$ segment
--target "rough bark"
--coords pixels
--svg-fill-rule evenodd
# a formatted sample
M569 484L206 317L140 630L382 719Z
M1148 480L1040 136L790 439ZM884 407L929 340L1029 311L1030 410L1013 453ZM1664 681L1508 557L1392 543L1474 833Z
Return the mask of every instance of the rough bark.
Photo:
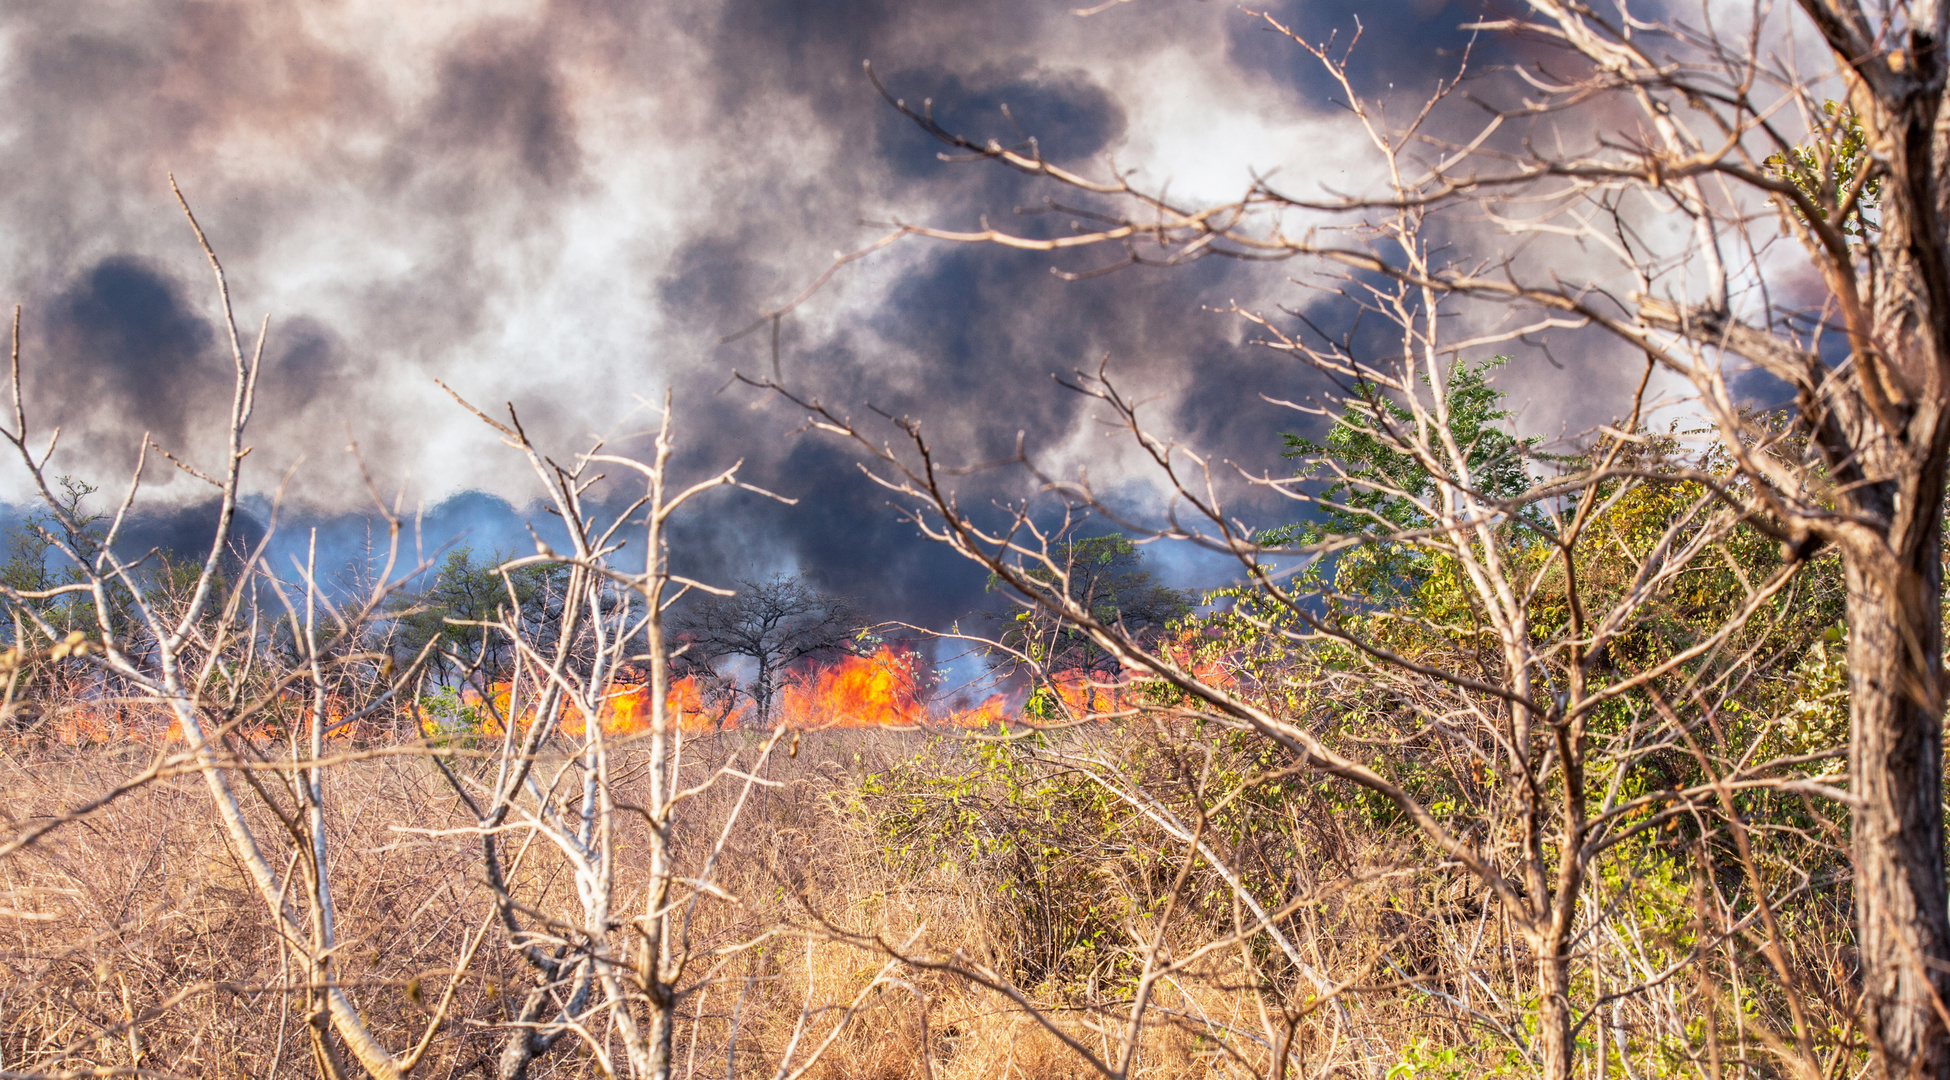
M674 1052L675 1011L676 1005L674 996L666 994L663 1000L655 1002L652 1010L650 1040L653 1067L649 1080L671 1080Z
M1944 1021L1950 996L1950 929L1943 853L1941 552L1945 459L1950 452L1950 238L1944 229L1950 201L1950 150L1943 128L1946 10L1932 1L1907 8L1902 30L1872 45L1859 9L1800 0L1853 78L1851 94L1884 177L1872 258L1849 275L1831 267L1831 293L1843 303L1852 352L1841 379L1824 381L1825 406L1804 391L1803 417L1826 441L1830 476L1839 486L1838 504L1877 538L1843 531L1841 544L1847 565L1851 734L1852 846L1865 1031L1882 1075L1950 1080L1950 1029Z
M547 1049L536 1027L549 1003L546 985L528 991L517 1019L518 1029L504 1044L503 1051L497 1060L495 1074L496 1080L528 1080L530 1064Z
M1569 996L1570 958L1555 948L1538 958L1537 1050L1542 1066L1541 1077L1545 1080L1571 1080L1576 1059L1574 1039L1572 1035L1573 1013Z
M1941 1016L1950 999L1950 919L1943 858L1942 716L1933 691L1941 668L1939 544L1931 543L1917 570L1915 589L1889 589L1851 566L1848 575L1849 662L1852 717L1850 784L1858 800L1852 836L1866 1027L1886 1075L1950 1079L1950 1035Z

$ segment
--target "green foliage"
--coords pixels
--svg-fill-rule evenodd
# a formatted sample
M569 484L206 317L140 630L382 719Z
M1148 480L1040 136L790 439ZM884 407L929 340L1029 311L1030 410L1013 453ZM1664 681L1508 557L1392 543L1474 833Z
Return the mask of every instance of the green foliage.
M1791 701L1786 710L1781 739L1781 752L1807 754L1846 746L1849 732L1849 706L1845 631L1839 625L1828 628L1812 643L1802 660L1797 664L1790 686Z
M1430 528L1435 522L1417 505L1433 496L1437 485L1425 464L1396 446L1417 423L1412 411L1365 384L1366 397L1351 398L1322 443L1288 432L1283 455L1303 461L1298 474L1325 482L1316 496L1321 510L1314 520L1265 532L1255 539L1268 546L1309 545L1334 537L1363 537L1368 541L1333 558L1335 582L1344 591L1382 592L1394 587L1413 592L1430 570L1426 555L1416 544L1392 539L1395 535ZM1449 373L1446 387L1450 434L1468 466L1470 488L1487 500L1514 500L1532 485L1526 460L1533 455L1536 438L1519 439L1505 430L1513 413L1503 406L1504 395L1488 381L1489 374L1509 361L1499 355L1475 365L1460 363Z
M1859 117L1847 105L1830 100L1822 106L1831 128L1805 144L1766 157L1764 164L1778 176L1790 182L1814 203L1817 213L1824 222L1867 169L1874 168ZM1844 234L1862 237L1877 227L1865 216L1878 206L1883 177L1876 173L1861 181L1860 195L1840 226ZM1797 207L1795 215L1806 220Z
M1846 810L1832 801L1753 786L1705 799L1661 794L1705 787L1725 772L1782 757L1800 759L1813 774L1831 768L1846 745L1848 721L1841 562L1833 552L1819 554L1720 646L1675 662L1715 634L1783 564L1778 542L1750 524L1706 534L1714 503L1692 470L1703 469L1736 488L1740 480L1721 458L1675 462L1677 439L1648 435L1622 452L1631 475L1597 483L1592 517L1568 567L1541 512L1465 538L1470 545L1491 544L1524 599L1525 629L1535 643L1569 638L1573 579L1586 612L1626 611L1601 650L1547 652L1531 673L1540 696L1569 683L1576 661L1586 694L1657 671L1644 688L1599 702L1582 716L1582 801L1595 815L1609 805L1629 807L1591 837L1616 841L1590 864L1592 896L1637 941L1651 970L1697 963L1699 892L1709 890L1735 911L1751 912L1757 895L1772 897L1775 917L1810 941L1846 941L1846 891ZM1507 715L1489 696L1438 683L1313 629L1299 613L1254 586L1213 593L1211 613L1190 620L1193 666L1222 672L1233 690L1376 770L1461 835L1496 839L1513 827L1521 784L1555 804L1570 781L1558 758L1535 750L1519 772L1481 719ZM1301 544L1340 534L1367 541L1294 583L1306 612L1321 623L1420 666L1494 683L1506 679L1500 640L1449 544L1389 538L1433 524L1412 502L1433 487L1421 465L1374 435L1378 413L1403 423L1405 410L1355 401L1322 444L1289 438L1289 447L1316 460L1333 457L1345 473L1326 488L1337 507L1270 540ZM1696 1061L1710 1035L1731 1042L1745 1031L1791 1027L1784 991L1757 954L1730 958L1750 988L1713 1034L1701 1023L1680 1043L1640 1046L1641 1055ZM1543 456L1509 435L1500 444L1481 433L1507 414L1495 389L1472 380L1456 412L1458 445L1514 463ZM1306 794L1360 833L1412 836L1394 805L1362 789L1325 784ZM1444 1039L1403 1049L1398 1075L1441 1075L1495 1067L1489 1044ZM1530 481L1514 468L1500 472L1480 469L1495 499L1519 496ZM1651 589L1644 573L1697 539L1711 541ZM1598 463L1587 455L1550 459L1571 475ZM1601 992L1586 968L1574 999ZM1791 428L1767 452L1795 454ZM1660 707L1685 714L1683 734ZM1846 1041L1845 1024L1826 1034L1831 1044ZM1395 840L1390 858L1413 861ZM1547 841L1543 859L1561 857Z
M105 514L88 510L86 500L99 489L70 475L58 477L60 507L68 523L53 513L39 510L6 531L6 561L0 564L0 584L24 592L45 591L82 581L80 570L72 565L50 566L50 559L62 559L56 553L57 543L86 559L98 551L105 534L102 524ZM62 597L6 601L17 625L8 627L17 644L32 644L36 636L26 615L30 610L51 624L59 634L76 629L93 632L92 604L86 594L72 593ZM22 605L22 611L12 611L14 605Z
M106 537L105 514L89 508L89 498L99 489L77 477L57 477L56 511L35 511L6 531L4 562L0 562L0 585L19 592L45 592L82 582L85 578L67 553L85 559L97 556ZM0 638L34 655L77 632L98 646L102 638L96 597L88 591L73 591L50 597L0 597ZM7 680L16 699L47 697L62 700L83 696L94 682L95 666L72 654L30 662ZM131 620L130 594L120 582L110 581L104 591L123 653L140 663L144 654L143 628Z
M431 584L417 593L403 595L394 611L393 651L403 662L417 656L431 641L436 647L428 664L442 682L473 675L480 682L497 680L513 658L506 636L480 624L499 620L505 612L515 614L521 626L545 647L552 645L561 614L559 600L565 568L556 564L529 565L502 571L507 555L498 552L481 560L465 545L450 552L439 567Z
M954 867L992 890L992 903L1010 908L1015 916L1004 923L1019 927L1025 939L1011 950L1020 968L1010 974L1025 985L1059 989L1085 981L1114 980L1132 975L1131 958L1118 949L1124 923L1158 906L1108 886L1118 881L1108 870L1130 847L1125 836L1127 809L1105 790L1072 774L1056 774L1037 766L1031 746L1015 742L981 742L959 755L951 742L933 741L917 756L865 779L858 790L859 806L888 862L911 867ZM1158 867L1138 867L1155 877Z
M943 874L986 890L1020 936L1008 948L1019 984L1062 998L1099 998L1111 988L1131 989L1142 967L1129 928L1161 915L1187 856L1194 861L1176 912L1213 935L1224 933L1238 912L1232 887L1111 787L1147 793L1161 810L1188 824L1208 810L1201 834L1256 896L1277 897L1312 853L1297 834L1303 823L1348 821L1354 788L1326 776L1294 773L1275 747L1241 732L1214 731L1197 724L1163 734L1145 725L1112 725L1085 738L1044 734L974 743L934 739L919 753L886 771L869 775L856 790L854 807L889 866L915 874ZM1295 972L1273 944L1262 934L1248 943L1258 963L1291 979ZM1296 920L1285 921L1289 934L1301 932Z
M1314 461L1331 457L1346 475L1327 484L1321 496L1331 504L1318 522L1304 528L1314 534L1371 534L1379 527L1400 530L1424 528L1433 523L1413 505L1412 499L1429 496L1435 485L1423 463L1389 445L1388 432L1412 430L1416 422L1412 411L1368 388L1370 397L1352 399L1322 444L1292 433L1284 435L1284 456ZM1531 483L1524 460L1537 439L1518 439L1503 429L1514 413L1503 407L1504 393L1488 382L1488 374L1508 363L1509 357L1497 356L1475 365L1461 363L1451 371L1446 385L1450 433L1468 465L1473 489L1492 499L1511 499L1523 493ZM1314 475L1326 475L1316 464Z
M1121 626L1139 642L1151 643L1192 610L1192 595L1162 585L1143 564L1144 551L1120 533L1091 537L1066 537L1051 554L1064 571L1060 574L1040 565L1024 569L1029 580L1053 594L1062 593L1105 624ZM1023 607L1007 617L1000 636L1005 645L1029 656L1045 673L1086 672L1116 673L1118 664L1088 636L1038 608ZM1033 714L1041 719L1060 711L1052 692L1044 690L1042 699L1032 698L1032 708L1046 711Z
M421 696L417 701L421 736L434 746L461 745L472 746L480 735L493 733L487 713L478 705L470 702L454 686L438 687L433 693Z
M1385 1080L1465 1080L1481 1074L1479 1059L1480 1047L1459 1048L1453 1045L1440 1044L1426 1037L1416 1037L1401 1050L1398 1062L1385 1073Z

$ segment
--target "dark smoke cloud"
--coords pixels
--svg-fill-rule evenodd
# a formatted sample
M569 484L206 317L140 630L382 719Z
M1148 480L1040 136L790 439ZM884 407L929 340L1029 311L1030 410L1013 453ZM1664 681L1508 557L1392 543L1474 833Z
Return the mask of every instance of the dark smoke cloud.
M482 157L500 161L509 174L526 183L549 189L573 180L581 167L574 120L555 73L548 41L536 37L507 34L490 29L474 33L448 55L441 69L438 91L427 112L425 137L418 145L402 146L397 152L417 158L426 153L450 155L464 160ZM402 168L414 168L419 161L401 161Z
M1119 103L1083 71L1042 71L1030 60L1019 58L962 75L922 67L884 74L885 86L918 109L925 108L941 126L980 143L1020 144L1033 136L1044 159L1061 165L1088 161L1124 134L1127 119ZM878 110L875 127L877 150L896 177L958 184L967 179L1013 178L1017 174L987 169L978 177L965 176L967 170L942 170L939 156L943 145L893 109Z
M44 334L49 364L35 383L35 392L62 403L86 403L81 419L92 433L148 431L167 444L180 445L198 407L223 388L212 327L187 301L183 287L164 270L132 256L109 256L83 271L49 302Z
M66 469L110 486L127 473L141 431L210 468L228 391L229 352L204 265L163 181L173 168L228 265L246 342L266 310L273 315L258 426L253 521L270 522L269 492L288 465L305 458L279 512L283 560L315 526L329 565L363 565L371 543L370 495L344 448L356 441L387 500L405 482L408 509L422 505L416 559L454 544L521 552L548 523L525 465L432 384L437 377L491 413L514 401L530 431L564 455L597 433L626 437L649 423L632 402L674 390L683 468L701 472L744 457L748 479L801 500L795 508L721 494L680 527L679 561L689 572L724 580L798 568L887 616L941 624L987 602L981 573L920 539L836 444L788 436L793 411L726 383L729 370L770 371L768 334L718 341L787 296L891 218L973 228L984 218L1042 236L1068 231L1073 215L1044 205L1051 189L1006 170L939 161L941 146L881 101L860 70L869 59L890 91L971 137L1014 143L1033 135L1046 159L1107 176L1107 157L1192 200L1236 195L1256 167L1305 183L1356 152L1313 62L1236 10L1150 1L1079 20L1064 5L998 0L724 0L701 4L508 0L489 12L340 0L271 5L185 0L140 5L22 0L0 14L0 140L0 276L28 309L30 386L40 425L68 425ZM1278 469L1278 433L1305 420L1261 400L1317 392L1319 383L1244 340L1239 324L1214 309L1310 301L1274 269L1218 261L1062 283L1049 270L1100 267L1111 251L1051 256L908 242L846 272L782 327L781 373L793 385L864 417L869 407L920 418L947 456L979 460L1009 453L1019 430L1044 464L1090 472L1136 512L1158 506L1129 449L1091 422L1097 410L1053 381L1103 360L1171 432L1219 458ZM1296 0L1273 10L1313 40L1363 20L1357 67L1363 90L1421 92L1469 38L1456 27L1485 11L1477 0ZM157 500L128 542L193 552L208 518L194 481L156 470ZM1023 477L999 472L960 480L968 506L1022 495ZM1569 416L1544 378L1527 385L1551 423Z
M124 522L117 547L131 557L141 557L154 552L175 562L197 564L208 556L218 518L219 504L214 498L164 511L139 511ZM234 521L229 555L233 561L241 555L255 550L265 537L266 523L256 515L246 510Z

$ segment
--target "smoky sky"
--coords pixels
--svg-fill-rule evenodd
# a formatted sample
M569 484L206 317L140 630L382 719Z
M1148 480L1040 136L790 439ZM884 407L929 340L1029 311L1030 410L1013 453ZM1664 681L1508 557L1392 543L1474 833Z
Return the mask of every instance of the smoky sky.
M868 60L889 91L971 139L1034 143L1047 161L1102 176L1115 167L1191 201L1237 196L1256 172L1333 188L1364 151L1318 64L1253 16L1226 5L1145 0L1079 18L1073 0L705 0L696 4L505 0L433 8L365 0L123 3L19 0L0 13L0 140L0 267L22 315L30 425L64 430L53 472L124 484L143 435L214 470L233 363L211 273L167 187L173 172L225 264L246 353L268 315L261 403L251 434L252 521L291 538L316 527L333 558L351 560L370 543L372 498L402 498L423 545L523 550L538 488L532 472L434 382L501 416L511 403L536 438L565 458L599 435L641 450L651 401L673 394L681 467L694 475L744 459L747 478L798 504L716 493L679 528L679 564L725 580L796 569L890 617L940 625L984 603L983 573L917 536L841 444L798 433L794 410L728 380L732 370L770 374L769 332L720 343L896 220L1056 236L1076 218L1045 183L1000 168L940 160L943 147L881 100L861 69ZM1051 468L1079 470L1136 514L1162 507L1137 453L1056 379L1107 365L1162 428L1217 460L1278 470L1279 433L1309 422L1265 400L1304 398L1318 383L1262 348L1224 308L1294 305L1340 318L1289 280L1294 270L1215 260L1064 282L1050 271L1101 267L1115 251L1048 255L909 240L846 269L780 326L779 376L851 416L913 416L952 460L992 460L1023 440ZM1420 95L1473 47L1490 64L1497 50L1459 27L1497 9L1478 0L1294 0L1267 11L1311 40L1353 41L1360 93ZM1542 426L1593 418L1593 389L1632 374L1566 375L1541 357L1519 357L1503 378ZM152 461L139 541L194 550L208 489ZM975 507L1027 491L1020 473L968 478L963 501ZM1247 502L1268 524L1285 511Z

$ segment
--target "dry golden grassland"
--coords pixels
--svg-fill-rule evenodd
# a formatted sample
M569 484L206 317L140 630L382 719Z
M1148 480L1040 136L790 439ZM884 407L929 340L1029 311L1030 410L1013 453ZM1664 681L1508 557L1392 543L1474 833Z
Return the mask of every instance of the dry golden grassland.
M1204 871L1187 875L1183 901L1167 904L1186 851L1151 834L1129 808L1009 765L981 746L889 731L813 732L769 763L770 780L735 831L717 879L735 904L712 899L698 906L699 962L676 1036L678 1076L770 1076L788 1056L797 1068L824 1043L809 1078L1063 1077L1092 1075L1084 1061L1014 1001L953 975L891 959L873 938L917 959L958 958L1009 979L1061 1030L1113 1057L1136 951L1168 920L1164 948L1188 951L1225 933L1238 908ZM154 783L0 861L0 1068L9 1074L141 1069L161 1074L254 1077L315 1075L292 969L218 824L200 777L190 773ZM1263 934L1248 946L1220 949L1159 986L1134 1076L1249 1075L1267 1009L1290 1014L1299 1075L1365 1075L1394 1066L1421 1041L1472 1042L1479 1037L1402 984L1402 964L1438 966L1447 935L1474 933L1489 985L1500 981L1497 920L1444 876L1388 865L1334 813L1313 814L1300 802L1276 834L1221 840L1235 866L1278 862L1296 891L1314 897L1281 923L1318 977L1355 988L1327 1004L1273 959ZM472 824L430 760L408 754L360 761L332 770L330 798L342 980L383 1042L411 1046L474 934L491 936L458 980L453 1007L417 1077L492 1076L505 1027L532 975L495 929L474 835L440 833ZM10 746L0 767L11 823L62 812L146 765L152 746ZM542 844L521 857L510 888L532 912L557 911L572 884ZM686 809L683 858L702 859L736 793L725 786ZM536 1077L601 1075L588 1046L566 1039L529 1071ZM700 771L755 737L732 734L690 745ZM620 839L625 900L644 874L624 814ZM618 799L630 798L626 751ZM591 1038L605 1038L602 1017L590 1018Z

